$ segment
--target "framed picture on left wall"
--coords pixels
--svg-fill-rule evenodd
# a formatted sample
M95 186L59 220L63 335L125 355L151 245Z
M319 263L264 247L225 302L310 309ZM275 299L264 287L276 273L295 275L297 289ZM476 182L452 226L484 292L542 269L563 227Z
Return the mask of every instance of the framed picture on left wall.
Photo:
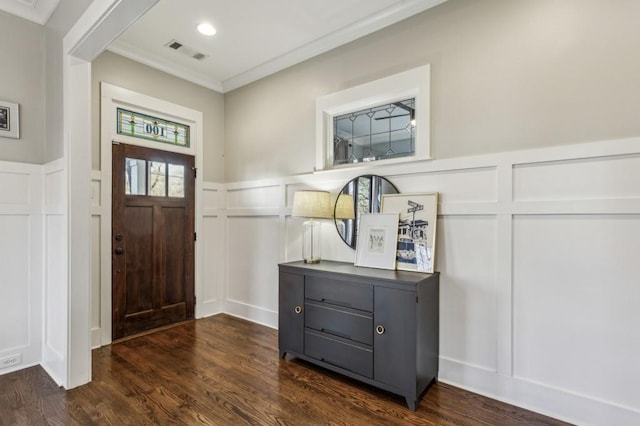
M13 138L19 139L19 104L0 100L0 137Z

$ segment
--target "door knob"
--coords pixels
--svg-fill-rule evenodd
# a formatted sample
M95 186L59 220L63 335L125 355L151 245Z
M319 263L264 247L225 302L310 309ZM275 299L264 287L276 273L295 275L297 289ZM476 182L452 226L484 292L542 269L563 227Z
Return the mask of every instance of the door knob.
M124 253L124 249L120 247L117 247L115 250L115 254L120 255Z

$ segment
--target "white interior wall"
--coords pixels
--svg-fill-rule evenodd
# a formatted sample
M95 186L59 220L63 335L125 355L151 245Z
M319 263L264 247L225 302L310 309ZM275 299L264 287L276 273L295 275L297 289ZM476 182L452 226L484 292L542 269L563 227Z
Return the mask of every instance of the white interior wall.
M437 268L441 273L441 335L440 380L579 424L634 424L640 420L640 400L635 389L640 370L635 361L640 351L640 331L628 325L638 323L640 296L635 285L640 279L634 260L640 248L640 172L640 139L631 139L376 168L355 169L230 184L207 184L203 186L205 258L213 260L203 267L204 278L221 284L206 289L206 299L224 311L275 327L277 323L277 262L300 259L300 220L289 217L293 191L309 187L338 191L344 182L361 173L376 172L389 178L403 192L440 191L437 255ZM59 161L43 166L0 162L0 222L4 238L0 241L4 294L12 294L11 305L0 310L2 324L17 324L15 328L3 328L0 358L21 354L22 364L3 369L2 373L38 363L41 349L44 366L53 377L60 377L66 346L65 329L47 326L62 320L51 317L63 312L57 304L65 305L66 269L60 267L66 244L63 162ZM343 244L330 221L323 223L323 258L353 262L353 251ZM43 258L42 243L48 248Z
M0 39L4 41L0 61L0 100L19 104L20 118L20 138L16 139L3 137L4 132L0 132L0 160L36 164L42 164L44 156L45 134L45 32L42 26L0 10Z
M438 269L442 269L442 321L443 339L441 347L441 379L541 411L587 424L638 423L639 406L633 386L639 372L629 358L639 353L637 332L630 326L640 319L629 306L637 306L638 293L632 288L638 277L630 257L637 252L639 209L637 186L639 149L637 139L445 160L405 167L375 169L376 173L387 175L403 192L436 190L442 193ZM299 220L288 218L288 201L293 188L314 187L337 190L355 171L321 174L311 174L224 185L207 184L209 235L226 230L221 245L211 244L212 256L222 253L218 270L208 266L206 274L223 272L223 287L209 289L210 300L222 302L224 310L275 326L277 314L272 302L277 289L275 258L279 261L300 258ZM35 174L51 175L45 186L52 199L39 235L51 256L57 252L59 243L66 249L66 230L57 236L55 229L66 229L66 176L60 184L55 175L65 171L54 164ZM338 240L331 224L324 224L324 253L327 258L352 261L353 253ZM46 279L40 285L54 290L57 280L67 283L66 270L55 271L56 259L45 255ZM18 256L23 265L33 264L37 271L39 251L32 248ZM63 351L58 342L66 339L51 330L50 347ZM5 199L0 221L17 212ZM252 246L247 255L242 244L232 238L248 239ZM0 243L0 252L8 251L10 237ZM589 249L592 235L601 251ZM33 280L17 275L21 284ZM252 296L255 290L265 298L258 300ZM277 257L268 251L277 246ZM24 334L13 340L24 341ZM593 375L594 367L603 370ZM57 305L58 313L66 310ZM45 231L48 219L52 225Z
M640 123L635 112L639 109L640 89L636 79L640 72L640 55L636 55L640 29L636 19L640 12L640 1L571 0L555 1L521 0L449 0L432 9L243 87L225 94L225 180L229 182L277 177L311 172L317 160L315 153L315 102L320 97L427 64L431 67L430 139L432 156L439 159L638 136L640 132Z
M640 354L640 330L630 325L640 322L640 292L636 291L640 277L635 260L640 247L640 141L636 138L390 166L359 168L227 184L225 208L221 211L226 231L223 311L277 328L277 262L301 259L301 220L290 217L292 195L297 189L318 188L337 192L356 174L375 173L389 178L402 193L439 191L440 195L436 269L441 272L440 363L439 380L571 422L600 425L640 423L640 394L636 391L640 368L635 360ZM339 238L332 222L322 223L323 258L351 262L355 254Z

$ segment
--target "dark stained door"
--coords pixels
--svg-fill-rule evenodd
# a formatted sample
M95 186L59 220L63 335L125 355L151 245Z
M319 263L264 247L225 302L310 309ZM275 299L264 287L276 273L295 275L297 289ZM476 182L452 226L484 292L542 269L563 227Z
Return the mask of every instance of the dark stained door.
M194 190L195 180L194 157L190 156L123 144L114 144L112 160L113 177L112 182L112 338L116 339L165 325L193 318L195 301L194 292Z

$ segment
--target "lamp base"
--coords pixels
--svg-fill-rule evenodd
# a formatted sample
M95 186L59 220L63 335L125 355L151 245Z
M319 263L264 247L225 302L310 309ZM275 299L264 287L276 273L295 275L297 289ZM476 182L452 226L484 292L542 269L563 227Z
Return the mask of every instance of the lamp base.
M320 247L321 223L312 218L303 223L303 253L302 257L305 263L312 264L319 263L321 258L320 251Z

